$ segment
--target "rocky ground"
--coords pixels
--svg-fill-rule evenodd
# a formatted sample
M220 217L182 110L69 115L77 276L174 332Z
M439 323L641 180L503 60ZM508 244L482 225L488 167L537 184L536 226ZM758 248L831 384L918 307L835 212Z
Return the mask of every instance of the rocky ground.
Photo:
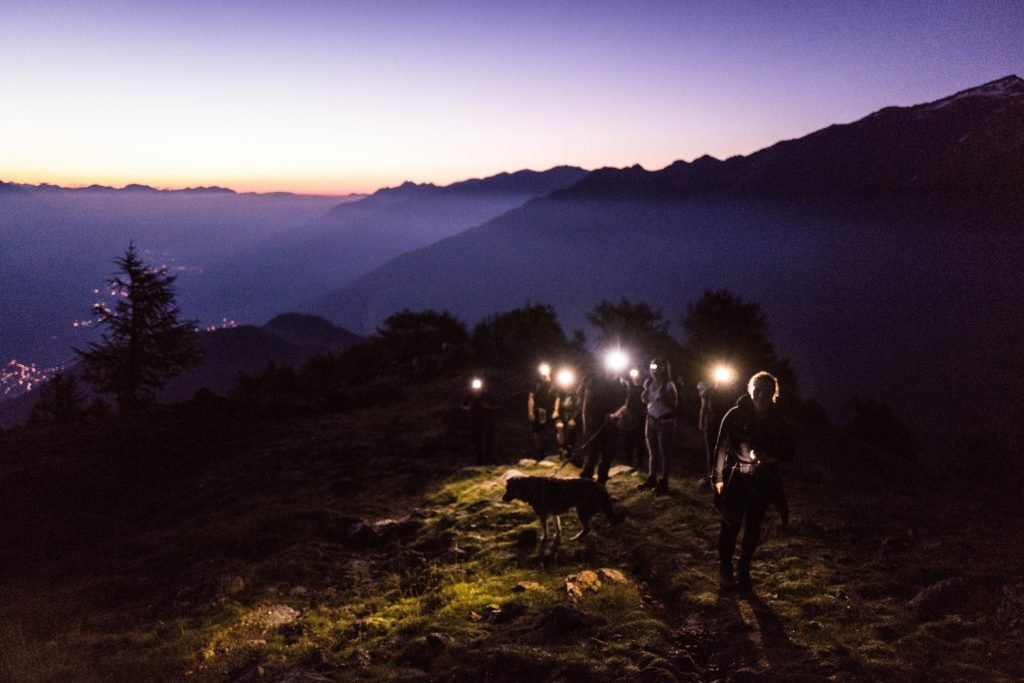
M803 434L798 460L786 473L794 522L783 532L771 512L754 569L755 589L750 595L718 591L715 552L718 522L708 496L695 488L699 458L694 433L688 432L671 494L637 491L642 474L619 466L607 487L628 520L614 527L600 517L590 538L571 542L579 524L568 514L561 542L539 543L537 519L524 503L501 503L505 479L516 473L572 478L578 471L569 463L528 460L520 383L500 374L492 387L502 400L496 465L472 467L460 401L464 378L454 376L408 384L373 382L324 403L249 407L212 399L127 420L20 430L0 435L0 681L300 681L359 680L473 681L1024 680L1024 582L1020 501L1000 486L949 485L929 471L909 467L831 434Z

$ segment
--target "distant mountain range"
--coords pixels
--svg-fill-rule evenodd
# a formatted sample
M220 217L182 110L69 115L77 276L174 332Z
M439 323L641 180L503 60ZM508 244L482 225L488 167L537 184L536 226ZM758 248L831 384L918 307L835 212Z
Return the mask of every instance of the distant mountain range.
M990 408L1019 390L1006 368L1019 367L1024 336L1024 294L1019 269L1024 231L1024 81L1014 75L922 106L884 109L852 124L834 126L744 157L720 161L707 157L652 172L639 168L597 170L573 186L538 199L485 224L396 259L344 287L312 300L303 308L357 332L367 332L396 309L446 308L471 323L490 313L537 301L553 303L565 326L585 326L584 313L603 299L645 300L675 320L704 289L727 288L765 307L780 351L792 358L807 394L823 398L835 414L852 395L866 395L892 403L921 432L946 435L952 425L1006 425ZM949 381L961 394L956 402L935 401L935 393Z
M290 310L312 296L345 284L407 251L417 249L486 222L531 200L571 186L588 173L580 168L560 167L543 172L521 171L442 186L408 183L395 188L385 188L360 201L342 204L300 228L279 235L247 251L231 255L206 270L206 295L241 319L258 320L283 310Z
M639 167L598 170L556 198L608 197L681 198L715 195L752 196L848 196L874 198L881 196L994 195L1017 197L1024 182L1024 80L1012 75L930 103L909 107L887 107L851 124L831 126L798 139L781 142L745 157L738 156L722 161L706 155L690 163L678 161L660 171L648 172Z

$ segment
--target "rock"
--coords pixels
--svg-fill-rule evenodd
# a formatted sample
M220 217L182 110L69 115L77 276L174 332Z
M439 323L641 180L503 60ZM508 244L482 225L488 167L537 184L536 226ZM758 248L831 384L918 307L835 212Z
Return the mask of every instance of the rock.
M583 591L590 591L597 592L601 586L601 581L596 572L589 570L585 570L577 574L565 578L567 583L571 582L577 586Z
M554 468L559 467L561 463L551 460L547 458L536 463L538 467L550 468Z
M608 472L610 478L622 475L626 475L630 474L635 471L633 467L626 465L617 465L610 468L609 473Z
M919 592L909 601L908 606L915 614L919 620L924 620L928 621L942 618L950 613L961 604L964 598L964 580L958 577L941 581Z
M501 606L495 603L493 603L486 606L483 611L483 618L488 621L491 622L497 621L500 617L502 610Z
M524 458L519 460L517 464L521 467L532 467L538 465L538 460L528 458Z
M264 629L279 628L285 625L294 623L299 618L299 612L289 606L281 604L260 607L246 617L242 622Z
M524 592L532 590L541 590L542 588L541 584L535 581L524 581L519 583L513 588L513 592Z
M502 476L500 481L506 482L509 478L527 476L519 470L515 469L508 469Z
M616 569L610 568L602 568L598 570L598 576L600 580L615 583L624 584L628 585L630 582L622 572Z

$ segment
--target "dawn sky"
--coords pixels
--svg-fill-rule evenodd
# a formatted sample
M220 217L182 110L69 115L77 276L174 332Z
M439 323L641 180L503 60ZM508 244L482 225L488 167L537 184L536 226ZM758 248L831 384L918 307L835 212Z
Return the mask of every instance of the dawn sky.
M884 106L922 103L1013 73L1024 76L1024 2L597 2L313 2L123 1L11 2L0 7L0 181L72 185L145 183L159 187L218 185L248 190L340 194L369 191L408 180L443 184L505 171L569 164L590 168L639 164L651 170L707 153L721 158L744 153L836 123L850 122Z

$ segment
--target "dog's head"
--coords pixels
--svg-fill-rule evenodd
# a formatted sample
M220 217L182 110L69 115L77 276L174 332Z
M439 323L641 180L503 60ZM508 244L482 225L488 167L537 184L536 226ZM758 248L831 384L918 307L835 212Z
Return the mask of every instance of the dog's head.
M512 500L521 499L523 494L524 477L511 477L506 482L506 491L502 498L502 502L511 502Z

